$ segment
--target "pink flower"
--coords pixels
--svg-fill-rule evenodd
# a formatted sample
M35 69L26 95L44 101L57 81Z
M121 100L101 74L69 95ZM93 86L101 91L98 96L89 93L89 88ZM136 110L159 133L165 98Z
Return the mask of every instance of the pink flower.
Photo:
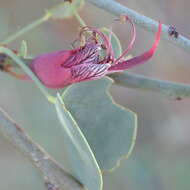
M129 21L132 26L132 30L133 34L131 41L128 47L117 60L114 56L113 50L109 38L105 35L99 30L94 28L88 27L84 27L81 31L79 36L80 38L85 37L85 44L76 49L70 50L64 50L58 51L51 53L44 54L37 57L31 62L30 66L32 70L40 80L46 87L53 88L63 88L71 84L84 81L99 79L107 74L115 72L122 71L143 63L149 60L153 55L159 43L163 24L159 23L158 31L156 35L156 38L151 49L136 57L126 60L124 58L133 45L136 37L136 33L134 23L126 16L122 18ZM102 58L101 54L105 50L103 58Z

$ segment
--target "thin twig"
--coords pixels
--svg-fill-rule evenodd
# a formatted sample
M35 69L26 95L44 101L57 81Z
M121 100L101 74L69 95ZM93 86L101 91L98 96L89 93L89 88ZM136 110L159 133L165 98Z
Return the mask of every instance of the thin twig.
M150 18L140 14L128 8L113 0L86 0L89 2L97 6L98 7L103 9L117 16L121 16L119 15L125 14L130 18L138 25L141 27L142 27L148 31L152 31L153 32L157 31L158 26L158 22ZM163 24L162 34L162 38L167 40L170 42L171 42L177 46L182 48L186 50L190 50L190 40L185 37L181 35L180 35L177 37L174 36L169 34L169 26Z
M6 39L2 42L0 43L2 44L6 44L10 43L14 41L19 37L35 28L43 23L48 20L51 16L51 15L47 13L48 14L46 14L42 17L36 20L32 23L29 25L28 25L17 32L13 34Z
M189 98L190 96L190 85L181 83L178 83L160 80L147 77L140 75L133 74L126 72L122 72L124 73L117 73L108 75L114 80L116 84L121 86L143 90L156 92L179 100L182 98Z
M56 184L51 182L48 178L49 177L46 177L44 178L45 182L45 186L47 190L60 190L59 186Z
M46 178L48 178L49 183L54 184L57 188L70 190L84 190L83 186L69 174L65 172L63 168L54 160L52 159L50 155L46 152L28 136L22 128L17 125L15 121L13 121L0 107L0 132L9 138L13 145L19 150L25 154L25 155L33 164L35 166L41 171Z

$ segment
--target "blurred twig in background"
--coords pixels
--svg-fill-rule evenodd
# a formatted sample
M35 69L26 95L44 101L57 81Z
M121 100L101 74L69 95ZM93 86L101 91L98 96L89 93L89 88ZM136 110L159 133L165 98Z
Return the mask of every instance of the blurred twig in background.
M162 94L176 99L177 100L181 100L181 98L189 98L190 96L190 85L181 83L178 83L160 80L147 77L140 75L133 74L126 72L122 73L120 73L110 74L109 77L111 77L117 85L119 85L125 87L138 89L143 90L156 92Z
M152 31L153 32L157 31L158 26L158 22L136 12L128 8L113 0L86 0L89 2L97 6L98 7L103 9L115 15L119 16L123 14L125 14L134 21L137 25L142 27L148 31ZM168 26L163 24L162 35L163 39L165 39L171 42L177 46L186 50L190 50L190 40L185 37L181 35L177 36L171 35L170 30L171 26Z
M33 142L31 138L26 134L24 130L17 125L15 121L13 121L0 107L0 132L10 139L11 143L19 150L24 153L24 154L32 163L34 165L42 172L46 179L48 179L48 183L56 185L56 188L60 187L60 189L75 190L83 190L83 186L76 180L70 175L64 171L62 167L45 152L38 144Z

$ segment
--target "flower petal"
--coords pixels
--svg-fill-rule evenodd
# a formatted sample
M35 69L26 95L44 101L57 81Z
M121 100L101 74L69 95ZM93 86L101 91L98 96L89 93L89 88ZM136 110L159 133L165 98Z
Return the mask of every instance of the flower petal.
M90 42L92 43L87 44L79 49L75 50L73 50L72 56L71 56L64 62L62 66L66 68L69 68L75 65L77 65L85 63L93 63L91 62L97 63L99 55L100 47L99 45L94 43L95 42Z
M129 68L133 67L137 65L142 64L150 59L154 54L159 43L162 29L162 25L159 21L158 33L157 31L156 38L152 47L146 52L139 56L137 56L128 60L122 62L117 64L118 65L114 65L109 68L109 72L112 72L125 70Z
M133 46L136 38L136 30L135 25L131 19L125 15L120 18L125 20L124 21L124 22L129 21L130 25L131 23L132 29L132 38L128 46L125 51L121 54L119 58L117 58L117 61L116 59L114 64L116 64L120 62L123 58L129 51Z
M108 68L112 65L108 64L81 64L83 65L78 65L71 68L71 74L73 79L73 83L87 80L92 80L97 79L107 74L107 72Z

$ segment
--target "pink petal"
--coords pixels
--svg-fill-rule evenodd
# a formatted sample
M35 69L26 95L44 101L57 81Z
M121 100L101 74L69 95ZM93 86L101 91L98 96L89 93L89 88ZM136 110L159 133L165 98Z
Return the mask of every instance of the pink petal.
M118 65L114 65L109 68L109 72L112 72L125 70L129 68L133 67L137 65L142 64L150 59L154 54L159 43L162 29L162 25L159 21L158 33L157 31L156 38L153 45L151 49L141 55L130 59L117 64Z
M106 75L109 67L112 65L108 64L96 64L92 63L94 64L83 64L75 66L71 68L72 82L74 83L89 80L94 80L102 77Z
M71 76L70 69L67 69L61 66L71 55L72 57L72 51L64 50L60 51L44 54L37 57L31 62L30 67L31 69L45 86L51 88L62 88L71 83L70 82Z
M78 48L80 49L73 50L72 56L70 56L65 62L61 65L66 68L71 68L73 66L85 63L97 63L99 59L99 57L100 45L96 44L93 42L87 44L83 47Z

